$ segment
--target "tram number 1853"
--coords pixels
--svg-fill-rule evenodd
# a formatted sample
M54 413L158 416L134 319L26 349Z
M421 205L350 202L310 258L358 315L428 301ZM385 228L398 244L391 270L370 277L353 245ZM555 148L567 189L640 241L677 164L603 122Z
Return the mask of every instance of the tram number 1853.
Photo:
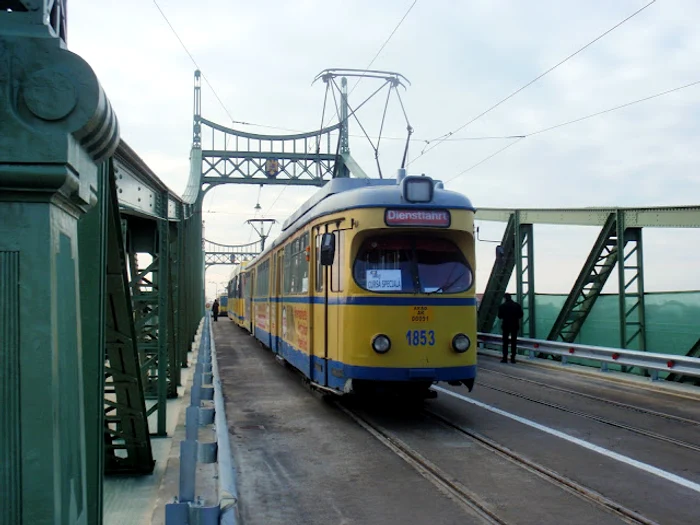
M435 343L435 332L432 330L427 331L425 330L408 330L405 335L409 346L433 346Z

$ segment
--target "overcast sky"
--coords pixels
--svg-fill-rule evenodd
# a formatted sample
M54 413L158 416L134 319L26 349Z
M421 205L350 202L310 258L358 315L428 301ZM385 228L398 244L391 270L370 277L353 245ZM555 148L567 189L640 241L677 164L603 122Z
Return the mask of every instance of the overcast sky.
M456 129L647 4L649 0L418 0L371 68L402 72L412 83L401 95L414 133L409 155L409 172L447 181L513 141L483 138L526 134L700 80L700 4L695 0L660 0L537 82L420 157L426 143ZM309 132L319 127L325 86L311 81L323 68L366 68L414 0L369 1L309 0L206 1L158 0L160 6L235 121ZM687 205L700 202L700 85L525 139L446 184L448 188L466 194L476 207L565 207ZM102 1L70 0L68 18L68 47L91 63L116 110L123 138L174 191L181 194L187 184L192 130L193 63L151 0ZM244 243L256 238L244 221L257 215L254 206L260 193L261 216L284 220L313 190L274 186L227 185L209 192L204 203L207 239L222 243ZM700 289L700 230L650 230L645 230L646 287L649 291ZM568 292L598 233L596 228L535 226L537 292ZM280 129L234 124L207 84L203 83L203 116L215 122L258 133L286 133ZM351 121L351 153L371 176L377 176L374 156L356 123ZM399 165L403 141L384 139L379 154L383 172L393 175ZM477 290L483 292L493 260L494 243L478 244ZM390 103L384 137L405 137L405 121L395 99ZM371 135L378 134L383 101L362 109L358 116ZM349 101L355 106L379 84L363 79ZM482 238L500 239L504 224L480 222ZM223 284L232 268L220 265L207 271L207 281ZM215 284L209 283L206 291L213 296ZM615 281L605 289L614 292Z

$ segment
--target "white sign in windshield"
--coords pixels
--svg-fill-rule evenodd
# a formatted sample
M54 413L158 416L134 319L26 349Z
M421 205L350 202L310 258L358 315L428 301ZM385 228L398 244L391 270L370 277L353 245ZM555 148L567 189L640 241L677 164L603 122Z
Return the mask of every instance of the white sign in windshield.
M383 270L366 270L366 289L373 291L402 291L401 269L395 269L389 270L385 269Z

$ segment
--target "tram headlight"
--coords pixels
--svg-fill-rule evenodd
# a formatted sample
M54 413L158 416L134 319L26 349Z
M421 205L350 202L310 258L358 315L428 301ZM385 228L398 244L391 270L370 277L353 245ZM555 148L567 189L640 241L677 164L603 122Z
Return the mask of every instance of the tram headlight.
M470 348L471 342L468 336L461 333L454 336L452 340L452 346L455 351L459 353L464 353Z
M380 354L383 354L389 351L391 344L389 337L382 334L380 334L375 336L372 340L372 347L374 351Z

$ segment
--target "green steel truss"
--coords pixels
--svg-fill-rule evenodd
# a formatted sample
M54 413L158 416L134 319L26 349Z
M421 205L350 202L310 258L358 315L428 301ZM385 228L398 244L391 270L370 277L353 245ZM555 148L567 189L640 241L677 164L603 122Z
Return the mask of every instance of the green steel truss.
M618 210L609 214L577 279L548 336L548 340L574 341L578 335L608 279L617 264L619 288L620 348L646 349L642 235L642 228L625 228L625 214L623 210Z
M232 129L205 119L201 116L201 73L195 70L193 136L190 182L184 196L186 202L194 202L197 195L217 185L235 183L262 184L305 185L321 186L330 178L338 176L349 157L349 152L341 149L343 130L341 123L312 132L292 135L262 135Z
M642 228L637 227L631 228L625 228L625 216L620 210L617 214L616 226L617 234L617 248L618 254L622 254L622 258L618 257L619 301L620 331L620 348L631 348L643 351L646 350L646 332L644 290L643 255Z
M250 260L260 253L260 241L257 241L243 245L225 245L204 239L204 245L205 267L215 265L236 264Z
M626 227L642 228L647 227L674 228L700 228L700 206L671 206L667 207L633 208L598 208L594 207L580 208L516 209L498 208L479 208L476 212L476 219L481 220L501 222L507 222L512 214L518 211L521 223L536 224L551 224L587 226L603 226L611 213L622 213Z
M534 303L535 298L534 275L534 246L533 229L531 224L519 224L518 214L514 213L509 218L500 246L503 250L503 255L496 262L493 267L478 310L478 329L482 332L490 332L497 318L498 310L512 275L514 269L516 269L517 300L522 305L524 313L523 324L523 335L534 338L536 321Z
M534 258L534 237L532 224L520 224L518 212L515 216L517 226L515 230L515 240L516 288L517 300L523 308L522 335L526 337L536 338L535 291Z
M483 295L478 310L478 331L483 332L490 332L497 318L498 309L511 277L515 264L515 216L511 215L507 220L507 224L502 239L500 246L503 250L502 257L497 258L493 266Z
M147 413L157 412L157 435L166 435L166 405L168 396L176 395L177 383L171 380L173 373L170 365L179 366L178 360L171 364L168 331L168 322L172 316L170 305L172 294L169 277L170 263L169 249L170 245L169 236L170 226L166 220L160 219L156 221L146 220L136 217L128 217L128 227L127 241L130 269L130 283L134 306L134 321L139 349L143 357L141 367L147 399L156 400Z
M576 338L614 268L617 261L618 250L616 220L616 213L610 213L578 277L547 338L551 340L560 340L566 342L573 342Z
M0 98L0 319L0 484L3 488L3 523L101 524L104 474L150 474L154 468L148 415L154 410L158 435L166 433L166 397L176 395L181 372L203 311L203 273L201 200L187 201L174 194L119 137L117 117L94 72L86 62L66 49L67 21L64 0L16 0L0 12L0 92L13 95ZM145 253L153 259L140 266L136 254Z
M137 337L134 324L134 316L127 272L126 257L113 173L109 177L110 191L109 195L107 264L106 325L106 346L104 372L105 404L105 473L152 473L154 464L150 441Z

